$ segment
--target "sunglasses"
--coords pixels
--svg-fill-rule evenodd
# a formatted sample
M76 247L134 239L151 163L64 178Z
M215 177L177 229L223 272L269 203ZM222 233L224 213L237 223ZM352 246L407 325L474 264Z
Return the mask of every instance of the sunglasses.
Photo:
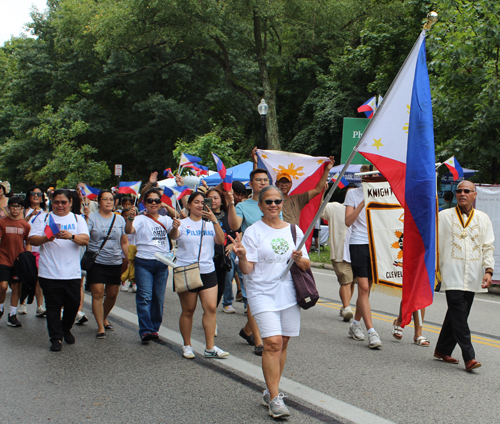
M53 201L52 204L56 206L61 205L65 206L66 205L70 202L66 201Z
M281 199L266 199L264 201L266 205L272 205L274 202L277 205L279 205L284 201Z
M31 192L31 194L30 192L31 196L36 197L42 197L42 193L40 192Z
M462 192L466 194L468 194L472 192L474 192L474 190L468 189L457 189L456 192L457 194L461 194Z
M146 201L147 204L152 204L154 203L158 205L161 203L161 199L156 198L152 199L154 198L150 198L146 199Z

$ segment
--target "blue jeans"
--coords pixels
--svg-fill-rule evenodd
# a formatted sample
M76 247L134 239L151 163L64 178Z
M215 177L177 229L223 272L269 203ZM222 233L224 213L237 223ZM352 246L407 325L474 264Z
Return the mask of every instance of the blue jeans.
M238 274L240 280L244 306L247 307L247 301L245 288L243 282L243 276L241 272L235 262L235 256L234 252L231 252L230 255L232 266L231 270L227 272L226 277L225 284L225 288L222 302L223 306L233 305L232 304L234 300L232 284L234 277L235 269Z
M139 333L141 337L147 333L154 332L158 332L162 322L163 308L168 271L168 266L159 261L154 259L148 260L136 257L135 260L135 278L137 287L136 298L136 306L139 324Z

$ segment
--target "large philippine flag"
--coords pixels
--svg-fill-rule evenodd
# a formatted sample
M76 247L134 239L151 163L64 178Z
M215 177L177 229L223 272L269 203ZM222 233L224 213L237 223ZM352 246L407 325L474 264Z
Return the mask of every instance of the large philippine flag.
M289 195L300 194L306 192L315 188L322 176L326 165L330 160L326 157L314 157L302 154L281 151L267 150L257 150L259 166L266 168L272 181L270 183L276 182L278 174L285 173L291 177L292 187L289 192ZM302 209L300 217L300 227L305 233L319 208L321 201L321 195L315 197ZM312 233L311 233L306 243L307 249L311 247Z
M120 193L127 194L132 194L139 195L139 191L142 183L141 181L136 181L132 182L120 182L119 184L119 188L118 192Z
M461 166L455 157L456 156L452 156L452 157L445 161L444 163L453 176L454 181L456 181L463 177L463 170Z
M436 249L436 188L434 139L431 97L426 61L424 30L418 39L377 112L364 133L362 143L358 151L377 167L391 185L393 191L405 211L404 226L403 295L402 302L403 326L410 324L412 312L419 310L432 304L435 273Z

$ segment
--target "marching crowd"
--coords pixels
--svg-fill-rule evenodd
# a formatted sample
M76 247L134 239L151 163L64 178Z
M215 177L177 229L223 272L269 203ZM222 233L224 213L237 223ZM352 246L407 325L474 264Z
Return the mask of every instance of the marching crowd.
M181 309L179 327L184 343L181 354L188 359L196 357L191 345L193 318L199 298L203 311L202 325L205 333L205 357L222 358L230 354L213 343L217 333L216 310L221 301L223 313L234 313L233 278L239 283L236 297L244 302L248 321L238 334L253 347L255 354L262 356L262 366L267 388L261 398L272 417L288 417L289 411L279 390L279 383L285 364L289 340L300 333L300 311L291 274L281 277L292 259L302 271L309 270L310 264L307 249L294 250L304 236L298 225L300 212L309 201L322 192L334 162L332 156L316 188L299 195L289 195L293 179L285 172L280 172L272 186L267 170L255 166L249 177L250 197L243 183L233 182L231 191L201 186L183 199L182 210L173 209L162 201L162 193L154 172L137 199L108 190L102 190L95 201L90 201L79 188L44 191L40 186L31 186L24 199L12 194L8 182L0 183L0 318L7 312L7 324L12 327L22 327L17 315L26 313L26 300L15 264L20 255L29 252L38 270L38 281L33 290L37 304L36 315L46 318L51 351L60 351L63 343L74 344L72 325L85 323L88 319L82 310L84 287L92 293L92 311L97 324L96 339L106 339L106 332L115 330L108 318L120 290L135 292L139 332L142 343L158 339L163 313L168 267L175 249L175 265L185 271L194 266L201 280L199 287L178 292ZM467 371L482 365L475 359L467 321L474 295L490 284L493 271L493 233L489 217L471 207L476 194L474 184L463 180L456 191L457 206L441 212L439 229L440 273L448 304L448 310L434 355L448 363L459 363L451 355L456 344L460 344ZM344 204L333 202L328 204L321 217L329 222L331 259L340 285L341 317L349 323L349 335L356 340L366 339L360 321L366 326L369 347L374 349L382 347L382 342L372 323L369 295L373 280L362 188L348 190ZM422 334L416 325L414 340L417 345L427 347L430 343ZM398 339L402 336L401 319L394 321L393 336ZM356 283L358 288L355 312L350 305ZM8 285L11 289L10 310L5 304ZM143 204L144 210L139 214L138 204Z

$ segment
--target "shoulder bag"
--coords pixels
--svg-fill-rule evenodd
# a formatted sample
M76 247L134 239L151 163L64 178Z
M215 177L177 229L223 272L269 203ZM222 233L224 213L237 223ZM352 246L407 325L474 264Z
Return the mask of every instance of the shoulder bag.
M294 262L290 269L296 292L297 302L302 309L308 309L315 305L319 298L319 294L317 290L314 277L311 269L304 271ZM296 228L295 224L291 224L291 229L294 243L296 246Z
M204 220L202 220L201 232L200 239L200 245L197 262L186 266L179 266L173 269L173 274L174 292L181 293L199 288L203 286L203 282L201 279L199 264L201 252L203 236L204 224Z
M87 249L84 254L81 260L81 269L87 271L91 269L94 264L97 257L107 241L109 237L111 232L116 218L116 214L113 214L113 219L110 227L106 236L97 252L93 252Z

